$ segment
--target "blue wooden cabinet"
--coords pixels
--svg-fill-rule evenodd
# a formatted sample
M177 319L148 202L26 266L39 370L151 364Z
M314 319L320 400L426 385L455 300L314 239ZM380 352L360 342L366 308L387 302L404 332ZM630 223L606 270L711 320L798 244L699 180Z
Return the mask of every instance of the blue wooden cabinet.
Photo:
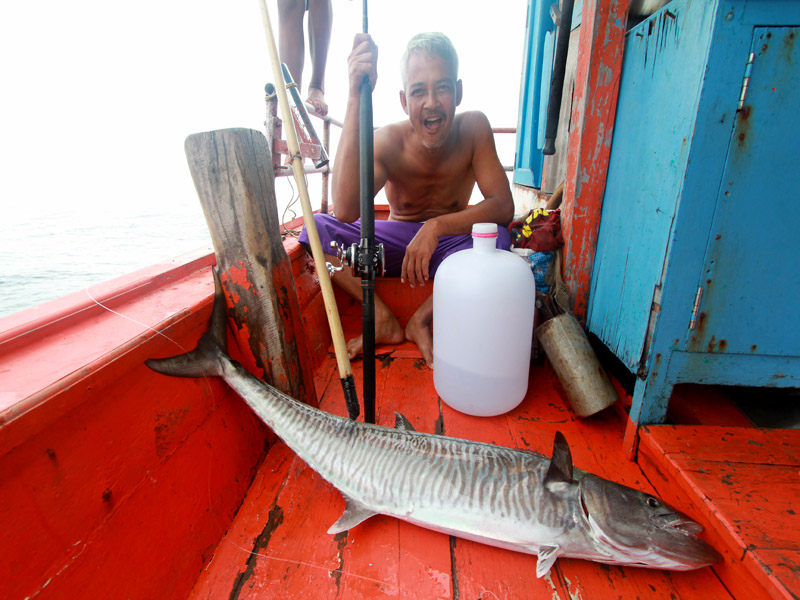
M685 382L753 386L800 386L800 152L800 3L784 0L674 0L663 9L628 32L608 174L591 286L587 326L637 375L631 418L639 424L663 422L673 385Z

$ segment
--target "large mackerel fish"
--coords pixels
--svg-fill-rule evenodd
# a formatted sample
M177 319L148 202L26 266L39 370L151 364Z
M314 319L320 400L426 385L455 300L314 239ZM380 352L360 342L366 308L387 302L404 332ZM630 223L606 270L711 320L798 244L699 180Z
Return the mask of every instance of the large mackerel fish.
M537 555L537 577L545 576L559 556L580 558L604 563L679 570L694 569L719 562L720 554L695 535L703 530L700 525L653 496L573 468L569 446L561 432L556 434L552 460L537 454L472 441L416 432L405 418L398 414L396 428L367 424L320 411L287 396L250 374L227 355L225 303L218 280L211 325L194 351L172 358L147 360L147 365L160 373L184 377L219 376L248 403L258 416L306 463L341 492L347 505L343 514L328 530L329 535L348 530L376 514L386 514L429 529L495 546Z

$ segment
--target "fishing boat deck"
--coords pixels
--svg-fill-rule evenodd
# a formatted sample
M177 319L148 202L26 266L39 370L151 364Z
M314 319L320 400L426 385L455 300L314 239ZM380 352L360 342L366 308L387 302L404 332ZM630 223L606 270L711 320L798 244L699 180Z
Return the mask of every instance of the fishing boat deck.
M457 413L439 401L429 371L413 344L377 347L377 422L391 427L398 410L418 429L550 454L555 430L565 433L577 467L665 498L705 526L704 536L724 555L724 564L687 573L607 566L575 559L560 559L544 579L535 578L536 558L442 535L379 515L338 536L325 533L345 507L340 495L279 441L266 448L274 438L221 381L165 378L144 367L143 360L192 347L205 328L211 307L213 255L198 253L93 288L90 302L83 293L6 320L1 340L3 399L18 400L0 414L2 546L16 550L1 563L0 596L11 598L115 597L124 591L127 597L197 598L336 598L401 597L440 598L800 598L800 519L797 514L800 433L796 430L755 428L730 400L706 386L678 387L670 405L673 424L641 429L637 464L623 443L629 398L619 384L621 401L596 416L579 420L574 415L553 372L542 357L533 362L528 395L517 409L501 417L477 418ZM314 370L314 384L321 409L346 414L316 277L304 252L287 242ZM394 280L380 280L377 291L400 317L430 292L430 287L412 290ZM359 303L338 296L346 336L359 330ZM361 360L352 363L357 386L361 390Z
M721 598L732 597L715 572L708 568L688 573L608 566L575 559L559 559L551 573L537 580L534 556L503 550L433 532L388 517L377 516L336 537L325 532L345 509L340 494L292 453L282 442L273 445L260 467L235 520L195 585L190 598L352 598L387 597L450 598L593 598L608 597ZM560 429L571 445L575 466L641 490L655 491L649 477L637 464L629 460L622 444L626 420L623 408L610 409L589 419L579 420L570 409L557 378L543 359L533 362L528 394L518 408L505 415L491 418L471 417L452 410L437 397L431 373L414 345L407 343L396 346L378 346L376 364L376 423L393 427L396 410L406 416L418 431L442 434L550 454L555 432ZM314 374L321 409L342 415L347 414L334 357L330 349ZM340 297L343 324L348 338L358 332L357 305ZM394 281L380 281L379 293L392 305L394 295L408 294ZM361 360L352 363L357 386L361 390ZM694 517L707 516L688 511Z
M758 429L750 427L687 426L651 426L642 433L638 456L639 464L662 498L696 516L706 527L707 540L726 554L726 562L714 567L736 598L800 598L800 515L797 510L797 501L800 496L800 456L797 451L800 444L800 430Z
M268 453L230 530L221 542L213 560L200 577L190 598L349 598L372 597L461 598L600 597L598 590L608 597L637 597L722 598L730 596L712 569L681 573L600 565L580 560L560 559L547 577L536 579L535 557L453 538L383 516L375 517L336 537L325 533L345 508L341 495L282 444L278 442ZM393 427L396 410L405 415L418 431L443 434L550 454L555 430L563 431L571 445L575 466L638 488L653 490L639 466L625 459L621 442L625 422L612 410L590 420L578 421L568 408L550 368L543 364L533 365L529 393L519 408L506 415L490 418L469 417L453 410L439 400L433 386L432 373L410 345L402 345L396 350L378 357L376 369L376 422ZM334 358L330 356L316 373L321 409L344 415L346 410ZM354 374L359 385L360 363L354 363Z

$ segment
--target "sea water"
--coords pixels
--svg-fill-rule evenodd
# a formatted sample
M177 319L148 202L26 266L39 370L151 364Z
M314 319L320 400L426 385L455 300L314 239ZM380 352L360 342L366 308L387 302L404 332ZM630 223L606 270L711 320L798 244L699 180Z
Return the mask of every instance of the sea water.
M60 211L2 219L0 223L0 317L68 294L203 247L211 248L211 241L199 202L196 206L168 205L159 210L151 209L141 213L128 212Z

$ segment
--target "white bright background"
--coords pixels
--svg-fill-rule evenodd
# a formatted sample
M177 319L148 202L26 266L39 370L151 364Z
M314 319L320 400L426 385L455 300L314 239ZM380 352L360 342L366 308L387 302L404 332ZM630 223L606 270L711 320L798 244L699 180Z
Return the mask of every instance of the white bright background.
M118 227L142 214L170 210L204 221L182 149L185 137L191 133L229 127L247 127L264 131L264 83L273 81L258 0L141 0L135 3L100 0L32 0L4 3L0 9L0 81L0 199L4 229L60 214L109 228ZM409 38L418 31L444 31L458 49L465 97L459 110L482 109L495 127L516 127L527 1L373 0L369 4L369 30L379 47L379 79L373 98L375 126L406 118L398 101L400 57ZM334 22L326 79L326 96L332 116L343 119L347 85L346 61L354 34L362 30L361 0L333 0ZM134 253L151 263L199 246L175 248L168 244ZM513 162L513 135L497 139L502 163ZM286 179L280 179L276 195L285 201L292 194ZM277 40L278 17L275 0L267 2ZM111 250L103 246L92 249L87 260ZM309 81L311 65L307 56L303 83ZM320 203L312 182L320 176L311 176L313 201ZM64 244L71 245L69 229L63 230ZM127 263L119 274L133 270Z

